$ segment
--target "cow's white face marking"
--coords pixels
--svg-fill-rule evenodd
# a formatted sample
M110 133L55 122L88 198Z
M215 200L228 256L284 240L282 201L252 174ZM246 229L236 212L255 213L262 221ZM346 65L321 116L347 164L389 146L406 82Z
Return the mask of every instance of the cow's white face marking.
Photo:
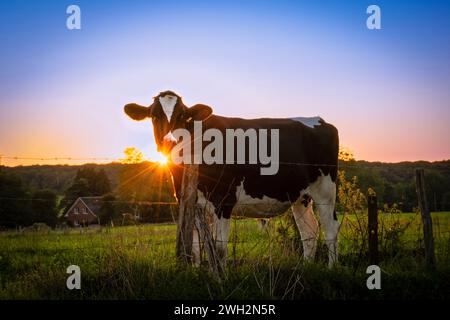
M302 123L307 126L311 128L315 128L313 127L316 126L320 125L320 120L323 120L319 117L298 117L294 118L291 118L291 120L297 121Z
M163 110L166 115L169 122L173 113L175 105L176 105L178 97L171 95L166 95L162 97L159 97L159 100L161 104Z
M264 195L262 199L252 197L246 193L243 184L243 180L240 185L236 189L236 194L237 202L233 210L237 215L242 215L252 217L269 217L278 215L283 213L288 210L291 205L289 201L282 202L276 199Z
M163 138L164 141L172 142L177 143L177 140L174 136L170 130Z

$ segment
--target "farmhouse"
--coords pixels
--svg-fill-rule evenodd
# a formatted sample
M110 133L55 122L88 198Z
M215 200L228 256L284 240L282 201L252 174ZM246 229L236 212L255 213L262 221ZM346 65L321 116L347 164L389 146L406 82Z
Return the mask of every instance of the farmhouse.
M76 226L94 224L98 224L98 214L102 205L102 197L79 197L66 212L65 216L71 225Z

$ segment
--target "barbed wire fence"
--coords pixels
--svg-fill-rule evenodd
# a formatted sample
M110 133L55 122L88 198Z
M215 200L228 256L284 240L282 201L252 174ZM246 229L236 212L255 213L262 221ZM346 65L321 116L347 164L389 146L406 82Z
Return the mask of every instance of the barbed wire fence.
M0 167L3 159L16 160L53 161L120 161L120 159L109 157L35 157L13 156L7 156L0 154ZM386 168L385 165L364 164L355 162L349 163L341 163L337 165L331 164L303 163L287 162L279 162L280 165L311 166L319 166L323 167L328 166L343 168L374 168L379 167ZM174 206L178 205L178 202L172 201L141 201L119 200L102 200L107 203L116 203L155 206ZM54 201L49 199L35 198L28 198L0 197L0 200L5 201ZM237 236L232 239L233 245L253 243L253 241L240 240ZM450 230L440 230L440 226L438 221L437 226L437 233L439 237L450 234ZM109 248L111 247L97 246L90 246L85 248L76 248L77 250L100 249ZM165 242L152 242L152 245L163 245L169 243L173 244L173 240ZM244 215L234 214L235 221L248 217ZM172 223L176 223L176 216L171 210L172 218ZM243 207L253 205L252 203L240 203L239 205ZM136 247L136 244L124 245L122 243L122 246L131 248ZM412 226L413 218L406 226L405 230ZM417 165L411 164L411 170L417 169ZM421 233L418 232L413 235L420 237ZM317 205L330 205L328 204L314 203ZM201 245L204 246L204 241L200 241ZM254 249L260 243L255 243ZM309 239L304 239L300 241L305 241ZM119 187L118 185L115 190Z

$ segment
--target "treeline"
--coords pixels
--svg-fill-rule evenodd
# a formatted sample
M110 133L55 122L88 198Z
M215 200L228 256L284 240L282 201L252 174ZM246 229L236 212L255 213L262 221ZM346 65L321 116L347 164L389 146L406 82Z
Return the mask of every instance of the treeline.
M347 179L356 176L361 190L366 193L369 187L376 192L379 204L391 206L396 205L398 209L404 212L411 212L417 205L417 197L415 187L415 170L422 167L425 171L426 193L429 205L431 211L450 211L450 160L435 162L427 162L423 161L415 162L387 163L378 162L356 161L340 161L340 169L345 171L345 175Z
M28 226L38 222L51 226L68 224L64 215L78 197L102 197L103 204L98 215L101 224L124 224L124 214L140 217L139 222L152 222L173 221L174 206L151 205L151 202L175 202L169 174L155 163L144 162L137 164L120 164L71 166L42 166L18 167L14 168L0 167L0 227L13 228Z
M105 223L123 223L123 213L139 217L141 222L172 221L176 205L165 205L151 204L151 202L175 202L170 175L167 170L155 163L143 162L136 164L89 164L78 166L55 165L7 167L0 167L0 226L7 227L27 226L36 222L41 222L51 226L65 223L64 213L78 197L93 196L102 196L106 200L101 212L100 222ZM364 195L370 187L378 196L379 205L393 207L404 212L411 212L417 205L417 198L415 188L415 168L425 168L425 174L427 198L432 211L450 211L450 161L386 163L350 160L340 162L340 170L344 170L346 179L356 176L359 188Z
M19 226L27 226L37 222L41 222L54 227L58 223L57 195L54 191L46 189L35 190L31 190L23 182L19 175L1 170L0 171L0 227L13 228Z
M410 212L417 204L414 175L415 168L425 168L427 197L430 204L430 209L434 211L450 211L450 160L435 162L412 162L390 163L359 161L340 161L340 169L345 171L347 178L357 177L360 188L365 193L370 187L376 191L380 204L398 205L403 212ZM88 164L80 166L56 165L3 167L2 171L18 174L24 185L33 191L45 189L53 191L58 195L64 195L66 191L72 184L79 170L85 168L89 168L104 171L110 182L111 191L117 189L125 176L131 172L150 167L155 164L144 163L142 168L135 164L112 163L108 164ZM155 190L156 194L152 194L152 190L157 188L153 182L154 169L152 172L144 172L145 179L134 180L130 184L141 190L148 190L144 197L155 198L159 190ZM131 197L133 191L120 189ZM152 185L139 185L149 183Z

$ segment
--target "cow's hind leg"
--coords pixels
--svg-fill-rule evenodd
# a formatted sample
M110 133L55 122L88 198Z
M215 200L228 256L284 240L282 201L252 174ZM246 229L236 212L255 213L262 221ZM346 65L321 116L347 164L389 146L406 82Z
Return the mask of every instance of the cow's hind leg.
M334 209L334 205L317 205L317 209L319 210L320 220L321 226L323 229L325 241L328 249L328 256L329 266L331 266L338 261L338 238L339 226Z
M313 210L311 197L307 194L303 194L292 206L293 215L300 233L303 246L303 255L306 260L313 260L315 255L319 228L317 220L313 214Z
M311 188L311 194L315 202L316 208L319 210L320 222L324 235L325 240L328 250L329 266L331 266L338 261L338 234L340 226L335 213L336 191L336 184L331 180L330 176L322 176L318 180Z

